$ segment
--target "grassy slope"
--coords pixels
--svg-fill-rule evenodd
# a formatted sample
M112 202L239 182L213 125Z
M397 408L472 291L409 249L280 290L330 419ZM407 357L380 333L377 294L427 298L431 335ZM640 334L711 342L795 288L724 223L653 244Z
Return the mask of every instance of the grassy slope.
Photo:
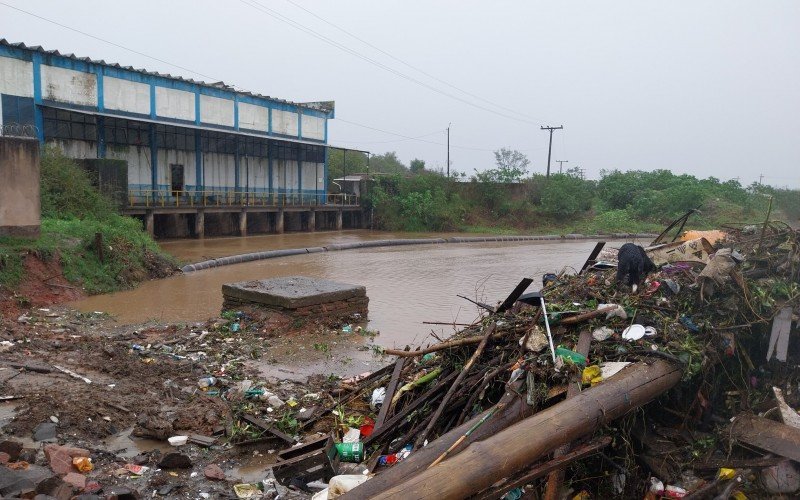
M71 282L80 285L90 294L107 292L129 287L148 278L168 275L175 266L174 261L160 250L153 240L144 232L139 220L118 215L110 203L93 188L87 174L76 164L55 150L47 149L42 156L42 221L41 236L35 240L12 238L0 238L0 285L13 290L26 278L23 263L26 256L32 255L46 262L57 258L65 277ZM102 234L103 262L100 261L96 240L96 233Z

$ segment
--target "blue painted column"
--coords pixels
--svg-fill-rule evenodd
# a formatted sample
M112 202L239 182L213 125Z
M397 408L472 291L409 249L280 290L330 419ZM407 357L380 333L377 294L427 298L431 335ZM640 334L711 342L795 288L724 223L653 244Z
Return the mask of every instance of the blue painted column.
M236 138L236 146L234 160L235 160L234 164L235 184L234 193L239 193L241 181L240 176L240 140L238 136Z
M195 147L195 185L196 185L195 189L197 193L197 200L199 203L202 199L202 192L205 188L204 187L202 155L201 131L199 129L195 129L194 133Z
M37 137L40 143L44 146L44 126L42 106L41 69L42 54L35 51L32 55L33 85L34 101L34 124L36 128Z
M327 143L324 148L325 153L324 156L323 180L323 191L326 195L328 191L328 178L329 156L329 148Z
M273 160L268 149L268 192L271 197L273 193Z
M156 136L156 125L151 123L149 126L149 139L151 162L151 188L154 192L159 190L158 182L158 150Z
M302 110L298 110L298 131L297 135L298 139L302 139Z
M106 158L106 142L104 120L104 116L100 115L96 118L97 136L97 158ZM95 72L97 80L97 95L98 111L102 113L104 110L104 81L102 67L100 66L96 68Z

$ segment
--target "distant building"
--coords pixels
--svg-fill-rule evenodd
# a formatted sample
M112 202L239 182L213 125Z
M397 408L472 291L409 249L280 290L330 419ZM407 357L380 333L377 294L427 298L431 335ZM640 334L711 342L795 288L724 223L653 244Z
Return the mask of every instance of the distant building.
M206 83L60 53L0 40L0 129L29 130L43 143L58 145L68 156L80 159L114 159L127 161L127 188L132 205L159 199L178 201L189 199L195 204L202 198L218 198L234 193L241 204L248 205L252 199L292 198L308 205L316 204L327 191L327 161L328 120L334 118L334 102L297 103L237 90L223 83Z

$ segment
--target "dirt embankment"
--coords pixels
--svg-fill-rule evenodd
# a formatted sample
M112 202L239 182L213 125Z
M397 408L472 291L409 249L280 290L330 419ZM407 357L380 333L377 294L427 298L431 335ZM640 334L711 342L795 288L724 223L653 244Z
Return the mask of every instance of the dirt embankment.
M32 307L45 307L83 298L86 294L82 289L69 282L64 276L59 259L53 259L45 260L36 255L30 253L23 258L23 274L21 282L12 290L0 285L0 316L7 318L17 318L26 309Z

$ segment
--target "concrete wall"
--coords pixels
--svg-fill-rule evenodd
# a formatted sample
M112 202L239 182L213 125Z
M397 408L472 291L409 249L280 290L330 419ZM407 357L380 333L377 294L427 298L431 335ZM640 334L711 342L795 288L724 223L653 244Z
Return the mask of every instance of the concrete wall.
M9 236L38 237L40 229L40 177L39 142L35 139L0 137L0 236Z

